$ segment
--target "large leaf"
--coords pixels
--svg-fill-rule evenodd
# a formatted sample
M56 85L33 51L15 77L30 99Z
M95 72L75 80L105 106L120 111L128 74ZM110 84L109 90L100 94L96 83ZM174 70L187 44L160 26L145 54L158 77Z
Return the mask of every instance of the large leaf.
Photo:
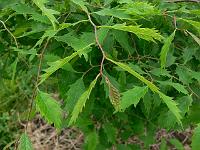
M56 28L56 23L58 23L58 22L54 16L54 14L57 14L58 16L59 12L51 9L47 9L44 4L48 2L48 0L33 0L33 1L41 10L44 15L46 15L51 22L55 30Z
M99 76L99 75L95 78L96 79L92 81L88 89L81 95L76 104L72 112L70 121L69 122L69 126L76 122L77 119L80 113L81 112L82 112L83 107L84 107L87 100L88 99L89 99L90 94L95 85L97 80Z
M176 30L167 38L166 38L165 42L161 50L160 56L161 66L162 69L165 68L167 56L168 52L170 48L170 46L174 38Z
M67 94L67 99L65 101L66 105L65 103L65 110L66 110L71 113L72 112L74 107L77 102L77 101L82 94L84 93L85 87L83 81L83 79L81 78L76 81L76 82L71 85L70 84L70 89L67 91L66 96Z
M142 97L144 97L144 96L148 90L148 87L135 87L131 89L130 89L127 91L123 93L122 94L122 98L120 103L120 107L122 110L123 111L131 105L134 104L135 108L136 107Z
M140 38L148 41L152 41L155 42L155 40L161 41L163 37L158 33L158 30L147 28L142 28L139 26L131 26L133 25L128 26L124 24L116 24L112 26L101 26L99 27L106 28L110 28L123 31L129 32L133 33Z
M115 64L124 70L125 70L140 80L144 83L154 92L155 92L160 95L161 98L168 107L171 112L175 115L179 123L181 124L181 118L180 111L177 106L176 102L172 100L172 98L167 96L161 92L160 92L158 87L153 84L153 83L149 81L139 74L133 70L127 65L123 63L117 62L111 59L107 58L105 58Z
M192 138L192 142L191 147L192 145L192 150L199 150L200 146L200 141L199 143L200 139L200 124L197 124L199 125L195 128Z
M33 150L32 144L27 134L25 133L24 132L21 136L19 141L19 145L17 149L20 150Z
M59 129L61 128L62 124L62 118L63 118L62 114L62 110L60 105L59 102L52 98L51 95L48 94L41 91L39 91L37 96L36 99L36 105L37 109L44 118L50 123L54 123L55 127Z
M83 53L83 51L89 47L91 46L89 45L81 49L76 52L75 52L69 56L62 59L56 60L58 61L48 63L49 66L51 66L43 71L47 72L41 75L41 80L39 84L40 84L45 81L48 77L56 71L61 68L67 63L71 60L76 56Z

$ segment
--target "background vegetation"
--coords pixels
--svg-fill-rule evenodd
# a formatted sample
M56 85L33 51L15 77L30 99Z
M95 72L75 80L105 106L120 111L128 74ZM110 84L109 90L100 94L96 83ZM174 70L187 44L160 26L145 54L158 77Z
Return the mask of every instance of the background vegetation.
M54 125L58 133L64 128L75 126L84 133L84 142L82 149L92 150L97 149L149 149L149 146L155 142L155 134L157 130L164 128L168 130L183 130L189 127L195 128L190 146L195 150L199 149L200 133L200 87L200 38L200 5L198 1L178 1L146 0L142 1L128 0L34 0L0 0L0 113L0 149L10 143L23 150L33 149L27 133L27 124L23 130L18 123L30 121L38 111L48 123ZM128 139L135 135L144 143L142 147L138 145L128 143ZM183 145L175 139L170 143L178 149L183 149ZM167 149L168 145L163 139L159 149ZM54 93L59 94L59 98L55 98Z

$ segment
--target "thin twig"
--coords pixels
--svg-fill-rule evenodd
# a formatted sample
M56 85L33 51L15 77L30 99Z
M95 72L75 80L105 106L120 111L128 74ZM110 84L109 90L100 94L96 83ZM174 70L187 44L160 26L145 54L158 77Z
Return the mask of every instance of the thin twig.
M28 123L30 119L30 115L32 110L34 100L37 94L37 91L39 80L41 70L42 62L44 54L45 51L49 42L49 40L48 38L39 56L40 57L38 66L38 70L36 80L35 85L31 99L31 103L27 119L27 122L25 128L25 133L27 131Z
M100 74L102 77L103 73L103 64L106 57L105 53L99 41L97 31L97 27L91 19L91 17L89 13L87 12L86 11L89 20L93 27L94 27L95 39L96 42L98 46L101 51L103 56L101 61L100 68Z
M1 20L0 21L3 25L5 29L13 38L15 42L17 48L18 48L18 44L16 38L15 37L10 30L6 27L5 23Z

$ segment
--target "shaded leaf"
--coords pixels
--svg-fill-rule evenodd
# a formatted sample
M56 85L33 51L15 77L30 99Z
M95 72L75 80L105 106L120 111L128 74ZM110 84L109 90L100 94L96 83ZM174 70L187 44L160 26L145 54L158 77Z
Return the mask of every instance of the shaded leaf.
M99 142L98 135L94 130L93 132L91 132L87 135L85 140L86 148L84 149L89 150L96 150L96 148Z
M76 104L72 112L70 121L69 122L69 126L76 122L77 119L80 113L81 112L82 112L83 107L84 107L87 100L88 99L89 99L90 94L95 85L97 80L99 76L99 75L95 78L96 79L92 81L88 89L81 95Z
M200 124L198 124L194 131L192 138L192 140L191 147L192 145L192 150L199 150L200 144L199 140L200 142Z
M161 66L162 69L165 68L166 64L167 55L171 44L174 38L176 31L176 30L167 38L166 38L165 42L161 50L160 56Z
M62 110L60 104L56 100L51 97L52 96L48 94L41 91L39 91L37 96L36 99L36 105L37 109L40 113L48 122L49 123L54 123L55 127L59 129L61 128L62 124L62 118L63 118L62 114Z

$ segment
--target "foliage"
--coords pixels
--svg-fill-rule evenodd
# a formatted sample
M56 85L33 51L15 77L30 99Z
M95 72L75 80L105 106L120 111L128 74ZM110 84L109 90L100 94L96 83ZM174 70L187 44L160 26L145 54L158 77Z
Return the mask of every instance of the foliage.
M0 92L0 111L4 114L14 112L15 116L19 113L20 119L28 121L38 112L51 124L59 130L73 125L83 131L85 137L83 149L109 149L113 148L122 149L133 149L138 146L131 144L127 145L127 140L133 136L137 136L143 142L146 149L154 142L153 137L156 130L162 128L181 130L199 123L200 93L200 8L200 4L195 2L170 2L154 0L146 0L142 1L130 0L67 0L60 1L56 0L16 0L8 1L0 0ZM26 149L31 149L31 144L27 134L22 134L19 147ZM192 148L198 147L199 125L195 130L192 140ZM171 139L170 143L179 149L183 148L180 142L175 139ZM58 93L59 100L52 95L47 93ZM166 148L166 142L162 141L161 147ZM0 149L7 144L3 143Z

